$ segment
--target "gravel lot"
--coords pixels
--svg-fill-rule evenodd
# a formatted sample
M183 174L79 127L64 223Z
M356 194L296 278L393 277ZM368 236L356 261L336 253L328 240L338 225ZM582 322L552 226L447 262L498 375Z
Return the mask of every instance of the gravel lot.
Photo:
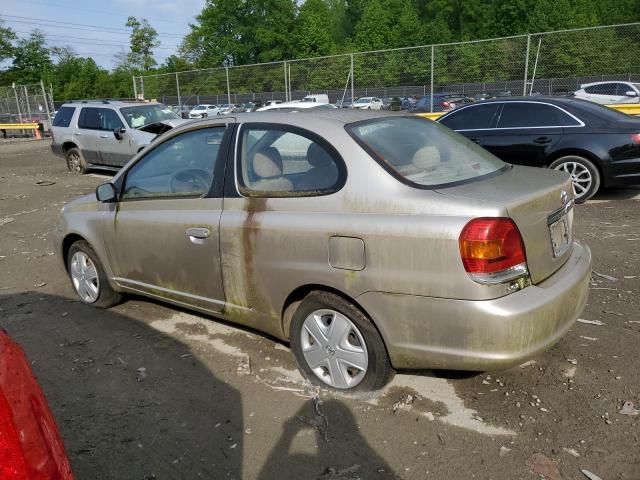
M640 417L619 414L625 400L640 404L640 190L608 191L576 209L576 236L591 246L595 260L590 300L582 318L603 324L577 323L559 345L532 361L508 371L479 375L427 372L398 373L390 385L375 395L352 397L308 389L297 372L288 346L262 334L136 297L108 311L99 311L79 304L51 244L51 234L62 204L91 191L107 177L93 174L83 176L69 175L62 160L51 155L48 141L0 144L0 323L25 349L57 419L77 479L166 479L170 478L279 479L421 479L425 478L534 479L546 468L546 479L584 479L580 469L587 469L605 479L640 479ZM36 185L39 180L54 180L54 185Z

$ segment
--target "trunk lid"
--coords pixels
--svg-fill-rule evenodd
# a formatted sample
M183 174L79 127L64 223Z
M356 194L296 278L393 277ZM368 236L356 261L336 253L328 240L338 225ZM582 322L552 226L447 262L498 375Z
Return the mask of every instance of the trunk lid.
M491 178L448 188L442 188L437 191L445 195L466 198L475 202L489 202L504 207L517 226L522 236L525 247L528 266L532 281L535 285L550 276L564 264L571 254L572 249L573 207L573 192L570 178L566 173L546 169L518 166L513 166L509 171ZM551 234L551 225L562 217L566 218L569 235L568 246L555 257ZM558 227L553 227L558 244Z

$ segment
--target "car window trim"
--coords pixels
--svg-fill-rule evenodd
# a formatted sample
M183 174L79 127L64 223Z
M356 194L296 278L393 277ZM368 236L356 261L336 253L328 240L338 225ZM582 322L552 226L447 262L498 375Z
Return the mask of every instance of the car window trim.
M516 130L531 129L568 128L581 128L586 126L584 122L579 118L558 105L546 102L522 100L523 101L493 102L489 102L501 104L501 109L497 118L494 122L495 126L494 127L478 129L456 129L457 132L470 131ZM579 122L579 125L560 125L538 126L516 127L497 127L502 113L502 109L506 104L510 104L512 103L527 103L548 105L560 110ZM457 110L461 110L463 109L481 105L480 103L475 105L469 105L454 110L446 115L449 115Z
M502 111L502 104L507 102L488 102L486 103L482 103L470 104L460 107L456 108L437 119L436 118L436 122L439 123L447 117L451 116L458 113L463 110L475 107L479 107L485 105L490 105L495 104L499 106L494 113L492 119L490 123L490 127L474 129L456 130L453 131L481 131L493 129L496 124L497 126L497 121Z
M204 198L223 198L224 174L224 166L226 163L226 156L228 153L228 143L230 140L230 126L232 122L227 122L223 123L197 125L176 131L172 131L168 137L160 142L150 144L150 148L146 150L126 167L122 174L115 183L118 191L117 203L133 202L138 201L169 200ZM182 134L186 134L195 131L210 128L219 128L221 127L226 129L218 151L218 154L214 162L213 179L211 184L206 192L202 194L169 195L137 198L123 198L125 183L130 170L149 154L161 145ZM215 182L216 174L222 175L222 180L219 185ZM235 120L230 117L225 120Z
M233 174L234 178L235 188L239 196L243 198L303 198L327 196L338 192L344 187L348 175L346 163L336 148L320 135L304 128L284 123L262 122L242 122L237 125L234 143L234 170ZM243 131L248 128L259 130L278 130L296 134L305 137L318 144L328 153L335 163L338 170L338 178L335 184L329 189L298 192L273 192L269 195L263 195L264 192L254 192L259 195L247 195L244 191L252 191L244 185L242 180L241 155L242 141Z
M479 176L466 179L449 182L443 184L427 185L419 184L408 179L402 175L355 133L353 129L358 126L376 122L386 118L403 118L418 119L427 122L434 122L426 118L414 115L394 115L393 117L389 116L377 117L348 123L344 127L346 131L351 137L370 157L390 174L394 178L403 184L410 187L422 190L438 190L467 184L497 176L512 168L514 165L505 162L502 167L492 172Z

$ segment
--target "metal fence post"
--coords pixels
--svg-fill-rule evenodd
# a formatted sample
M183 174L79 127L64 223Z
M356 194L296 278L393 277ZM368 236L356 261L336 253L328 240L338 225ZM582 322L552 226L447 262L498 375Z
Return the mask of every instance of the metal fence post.
M435 49L434 45L431 45L431 54L430 77L430 112L433 112L433 104L434 84L434 63Z
M32 117L29 100L27 86L25 85L23 85L24 92L28 115L29 119L33 118Z
M285 102L288 102L289 100L288 88L287 71L287 62L285 61L283 61L284 71L284 76L285 96Z
M527 84L528 76L528 72L529 56L530 48L531 34L527 35L526 53L525 62L524 78L523 91L523 96L526 96Z
M134 95L134 99L136 100L138 99L137 86L136 77L134 76L132 76L133 87Z
M41 78L40 83L40 84L42 92L46 111L49 124L48 126L50 131L51 129L52 123L51 114L48 103L46 93L42 79Z
M16 101L16 105L18 112L20 123L23 123L23 120L20 108L17 90L16 88L15 81L12 85L14 92Z
M180 89L179 78L178 72L175 73L176 86L177 92L177 96L178 106L181 111L181 109L182 107Z
M228 103L231 104L230 84L229 77L229 67L227 66L225 66L226 79L227 87L227 91Z
M350 70L351 92L351 104L350 108L353 108L355 100L354 95L354 58L353 54L350 54Z

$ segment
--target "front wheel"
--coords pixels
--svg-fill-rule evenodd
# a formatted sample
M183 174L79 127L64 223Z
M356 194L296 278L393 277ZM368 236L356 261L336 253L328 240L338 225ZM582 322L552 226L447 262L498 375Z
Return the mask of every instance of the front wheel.
M82 302L100 308L107 308L117 304L121 301L121 295L112 288L108 281L103 268L96 254L91 246L86 241L80 240L70 246L67 261L67 268L72 284L76 293Z
M574 155L568 155L560 158L551 163L550 168L568 173L571 177L576 203L582 203L593 197L600 187L601 180L599 170L592 161L580 156Z
M314 384L335 389L367 391L380 389L388 382L393 372L383 340L375 327L362 311L345 299L329 292L313 291L306 297L296 311L292 319L290 337L292 349L301 372Z

